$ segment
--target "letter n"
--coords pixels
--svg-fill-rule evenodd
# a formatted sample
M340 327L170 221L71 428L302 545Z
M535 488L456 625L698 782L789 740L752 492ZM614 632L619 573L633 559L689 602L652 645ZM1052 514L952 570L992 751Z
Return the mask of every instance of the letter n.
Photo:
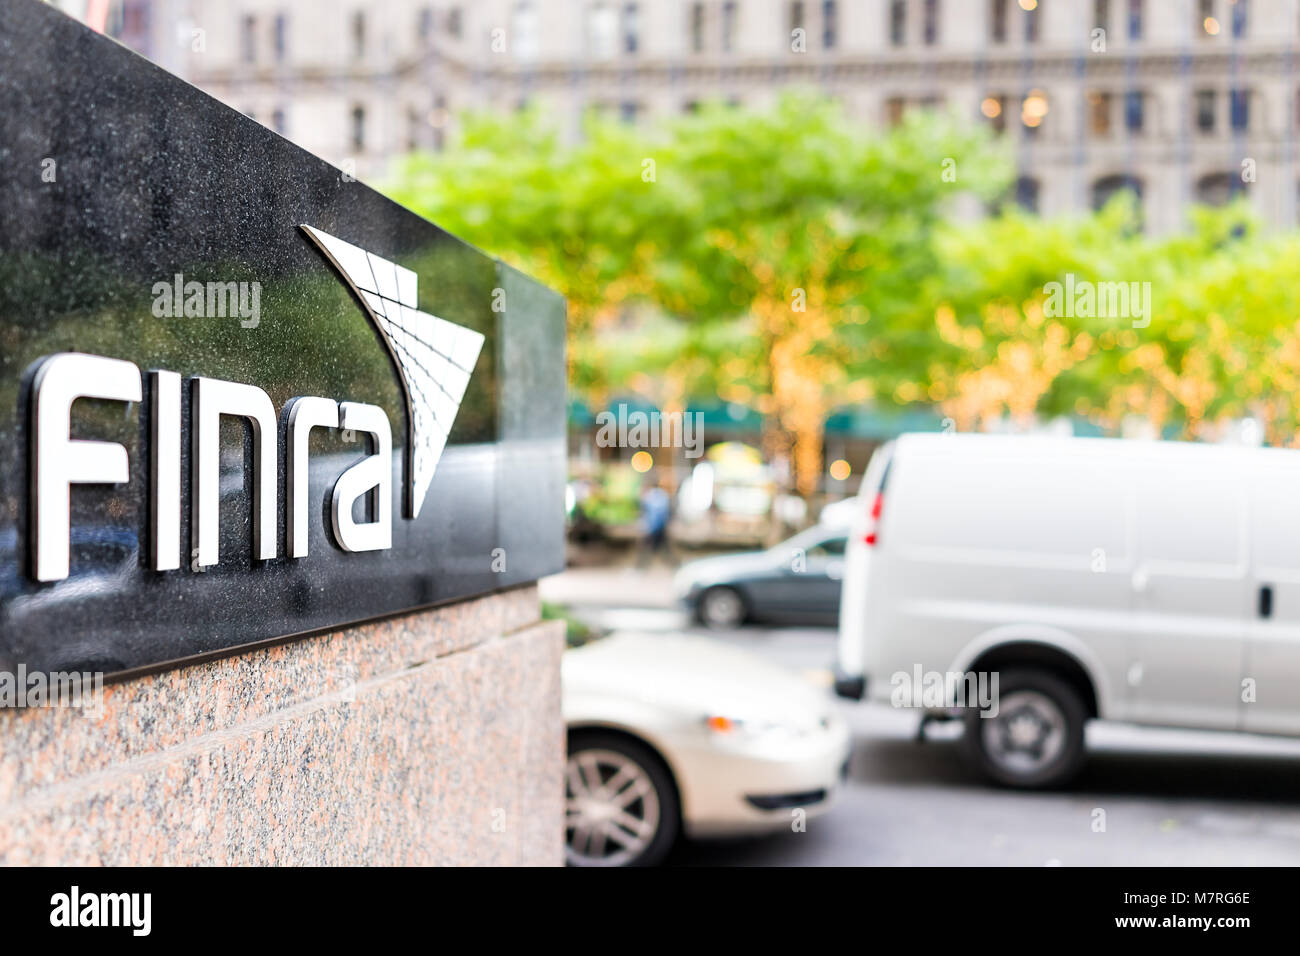
M197 566L212 566L219 562L220 498L219 430L221 416L241 417L248 421L253 430L253 551L255 559L270 560L277 556L277 432L274 408L268 394L254 386L206 378L195 378L192 382L192 532Z

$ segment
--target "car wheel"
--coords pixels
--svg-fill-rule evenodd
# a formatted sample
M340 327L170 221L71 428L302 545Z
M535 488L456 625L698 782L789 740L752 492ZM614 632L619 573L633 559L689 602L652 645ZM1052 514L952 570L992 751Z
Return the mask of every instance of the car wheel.
M965 715L964 748L977 768L996 783L1018 788L1045 788L1063 785L1074 777L1082 767L1085 758L1084 733L1087 711L1079 693L1064 681L1052 674L1037 669L1001 672L994 716L983 716L979 708L967 708Z
M566 861L573 866L653 866L663 861L680 832L680 807L676 787L663 760L650 748L622 735L597 732L571 734L566 769Z
M738 627L745 620L746 608L743 598L735 589L727 587L713 587L704 592L699 601L699 618L707 627L715 629L726 629Z

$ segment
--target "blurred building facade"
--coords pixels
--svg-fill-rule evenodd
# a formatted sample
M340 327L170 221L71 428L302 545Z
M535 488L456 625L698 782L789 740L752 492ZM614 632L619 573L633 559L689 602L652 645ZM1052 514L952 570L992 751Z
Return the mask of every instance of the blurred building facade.
M364 177L381 175L390 158L416 148L442 148L461 109L513 110L535 101L577 135L586 110L602 110L632 122L691 109L708 99L759 106L790 86L816 86L839 99L862 122L884 128L916 108L947 108L988 124L1014 142L1019 172L1014 199L1047 215L1088 209L1124 187L1138 192L1147 229L1162 233L1183 227L1189 202L1221 203L1243 190L1265 220L1282 227L1298 223L1297 117L1300 112L1300 0L619 0L384 0L110 0L107 30L157 62L321 156ZM59 4L78 16L97 0L62 0Z

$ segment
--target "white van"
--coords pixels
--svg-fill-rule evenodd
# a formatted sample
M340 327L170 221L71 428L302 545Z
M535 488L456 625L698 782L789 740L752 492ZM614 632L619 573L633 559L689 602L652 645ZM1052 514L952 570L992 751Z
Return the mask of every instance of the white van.
M864 478L857 524L849 538L841 605L837 691L843 696L909 703L898 691L922 675L998 675L996 716L981 717L971 696L944 701L943 713L965 719L967 749L983 772L1002 784L1031 787L1061 784L1077 772L1083 761L1084 724L1091 717L1142 724L1300 736L1300 451L1125 440L976 435L907 434L876 452Z

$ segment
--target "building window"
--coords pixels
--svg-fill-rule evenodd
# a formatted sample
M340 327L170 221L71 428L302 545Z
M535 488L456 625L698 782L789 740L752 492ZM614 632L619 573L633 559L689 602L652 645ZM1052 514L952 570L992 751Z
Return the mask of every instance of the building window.
M433 10L429 7L422 7L418 13L417 26L417 34L421 44L427 44L431 38L433 27Z
M722 10L721 37L721 49L727 53L733 52L735 44L735 37L737 26L738 4L733 0L726 0L723 5Z
M366 42L366 23L364 11L354 11L352 18L351 25L352 55L354 59L364 58Z
M903 46L906 41L906 0L891 0L889 8L889 34L891 46Z
M1021 3L1024 10L1025 42L1031 44L1036 43L1039 39L1040 34L1039 15L1039 4L1031 0L1027 3Z
M256 59L256 37L257 25L256 16L247 15L241 18L240 35L240 56L242 61L246 63L254 63Z
M1093 20L1095 29L1100 29L1104 32L1109 32L1110 5L1109 0L1094 0L1094 13Z
M110 5L109 18L105 25L105 32L146 56L152 56L149 0L124 0L120 5Z
M633 125L637 122L640 110L639 104L634 101L625 101L620 104L619 109L620 119L624 124Z
M1036 178L1021 174L1008 189L989 203L986 208L989 215L1003 215L1013 205L1026 212L1036 214L1039 208L1040 183Z
M273 27L273 46L276 63L281 63L285 61L287 53L287 36L288 30L287 15L282 13L275 16Z
M1203 38L1217 36L1220 32L1220 24L1214 10L1215 0L1198 0L1196 14L1197 30Z
M622 21L622 42L623 52L627 54L636 54L639 49L639 11L637 3L628 3L623 6Z
M1015 202L1018 207L1029 213L1037 213L1039 206L1039 196L1040 188L1038 180L1027 176L1020 176L1015 183Z
M282 108L276 108L272 114L272 127L274 131L282 136L287 136L287 123L285 110Z
M923 39L925 45L932 46L938 42L939 34L939 0L924 0Z
M1110 199L1119 192L1132 191L1140 202L1142 195L1142 186L1141 181L1132 175L1124 174L1118 174L1103 177L1095 181L1092 187L1092 209L1097 210L1103 208Z
M993 43L1005 43L1007 38L1007 20L1009 0L990 0L990 35Z
M1000 133L1004 131L1006 126L1006 111L1007 97L1003 95L990 95L985 97L981 103L980 110L982 115L989 120L990 125L995 132Z
M365 110L363 106L357 105L351 109L351 147L357 151L365 151Z
M429 118L429 123L433 128L433 149L439 152L443 150L445 144L447 121L449 114L446 97L440 94L435 96L432 109Z
M1105 137L1110 135L1113 109L1113 95L1108 92L1091 91L1088 95L1088 120L1089 132L1095 137Z
M1198 131L1205 133L1213 133L1216 125L1216 94L1214 90L1198 90L1195 95L1195 120Z
M824 49L833 49L837 46L838 38L838 10L836 0L823 0L822 9L822 44Z
M512 19L512 30L513 50L516 57L522 60L535 59L539 53L539 34L537 9L533 0L519 0L514 7Z
M1128 91L1125 95L1125 128L1130 134L1142 133L1145 123L1145 97L1141 91Z
M1196 202L1212 206L1224 206L1239 194L1245 191L1246 187L1239 175L1229 172L1208 174L1200 178L1196 185Z
M1021 121L1027 135L1035 135L1041 127L1048 113L1049 107L1046 93L1040 89L1033 89L1025 96L1022 103Z
M460 7L453 7L448 11L446 23L446 28L449 35L455 38L460 38L462 34L462 13Z
M694 2L691 7L689 28L690 32L690 48L692 52L697 53L703 52L704 48L705 18L705 5L701 2Z
M789 17L789 32L793 35L795 30L802 30L805 28L804 15L804 4L799 0L794 0L788 5Z
M887 99L885 104L886 120L888 126L893 127L898 125L902 122L905 111L905 101L903 97L894 96Z
M1137 41L1142 38L1143 26L1143 0L1129 0L1128 35L1130 40Z
M619 45L619 30L618 15L615 9L607 3L599 2L589 8L587 25L589 50L594 57L600 59L610 58L616 55Z
M1249 129L1250 90L1242 89L1232 89L1229 94L1229 108L1231 129L1235 132L1243 132Z
M1232 26L1232 34L1235 39L1245 38L1248 24L1249 0L1230 0L1231 4Z

